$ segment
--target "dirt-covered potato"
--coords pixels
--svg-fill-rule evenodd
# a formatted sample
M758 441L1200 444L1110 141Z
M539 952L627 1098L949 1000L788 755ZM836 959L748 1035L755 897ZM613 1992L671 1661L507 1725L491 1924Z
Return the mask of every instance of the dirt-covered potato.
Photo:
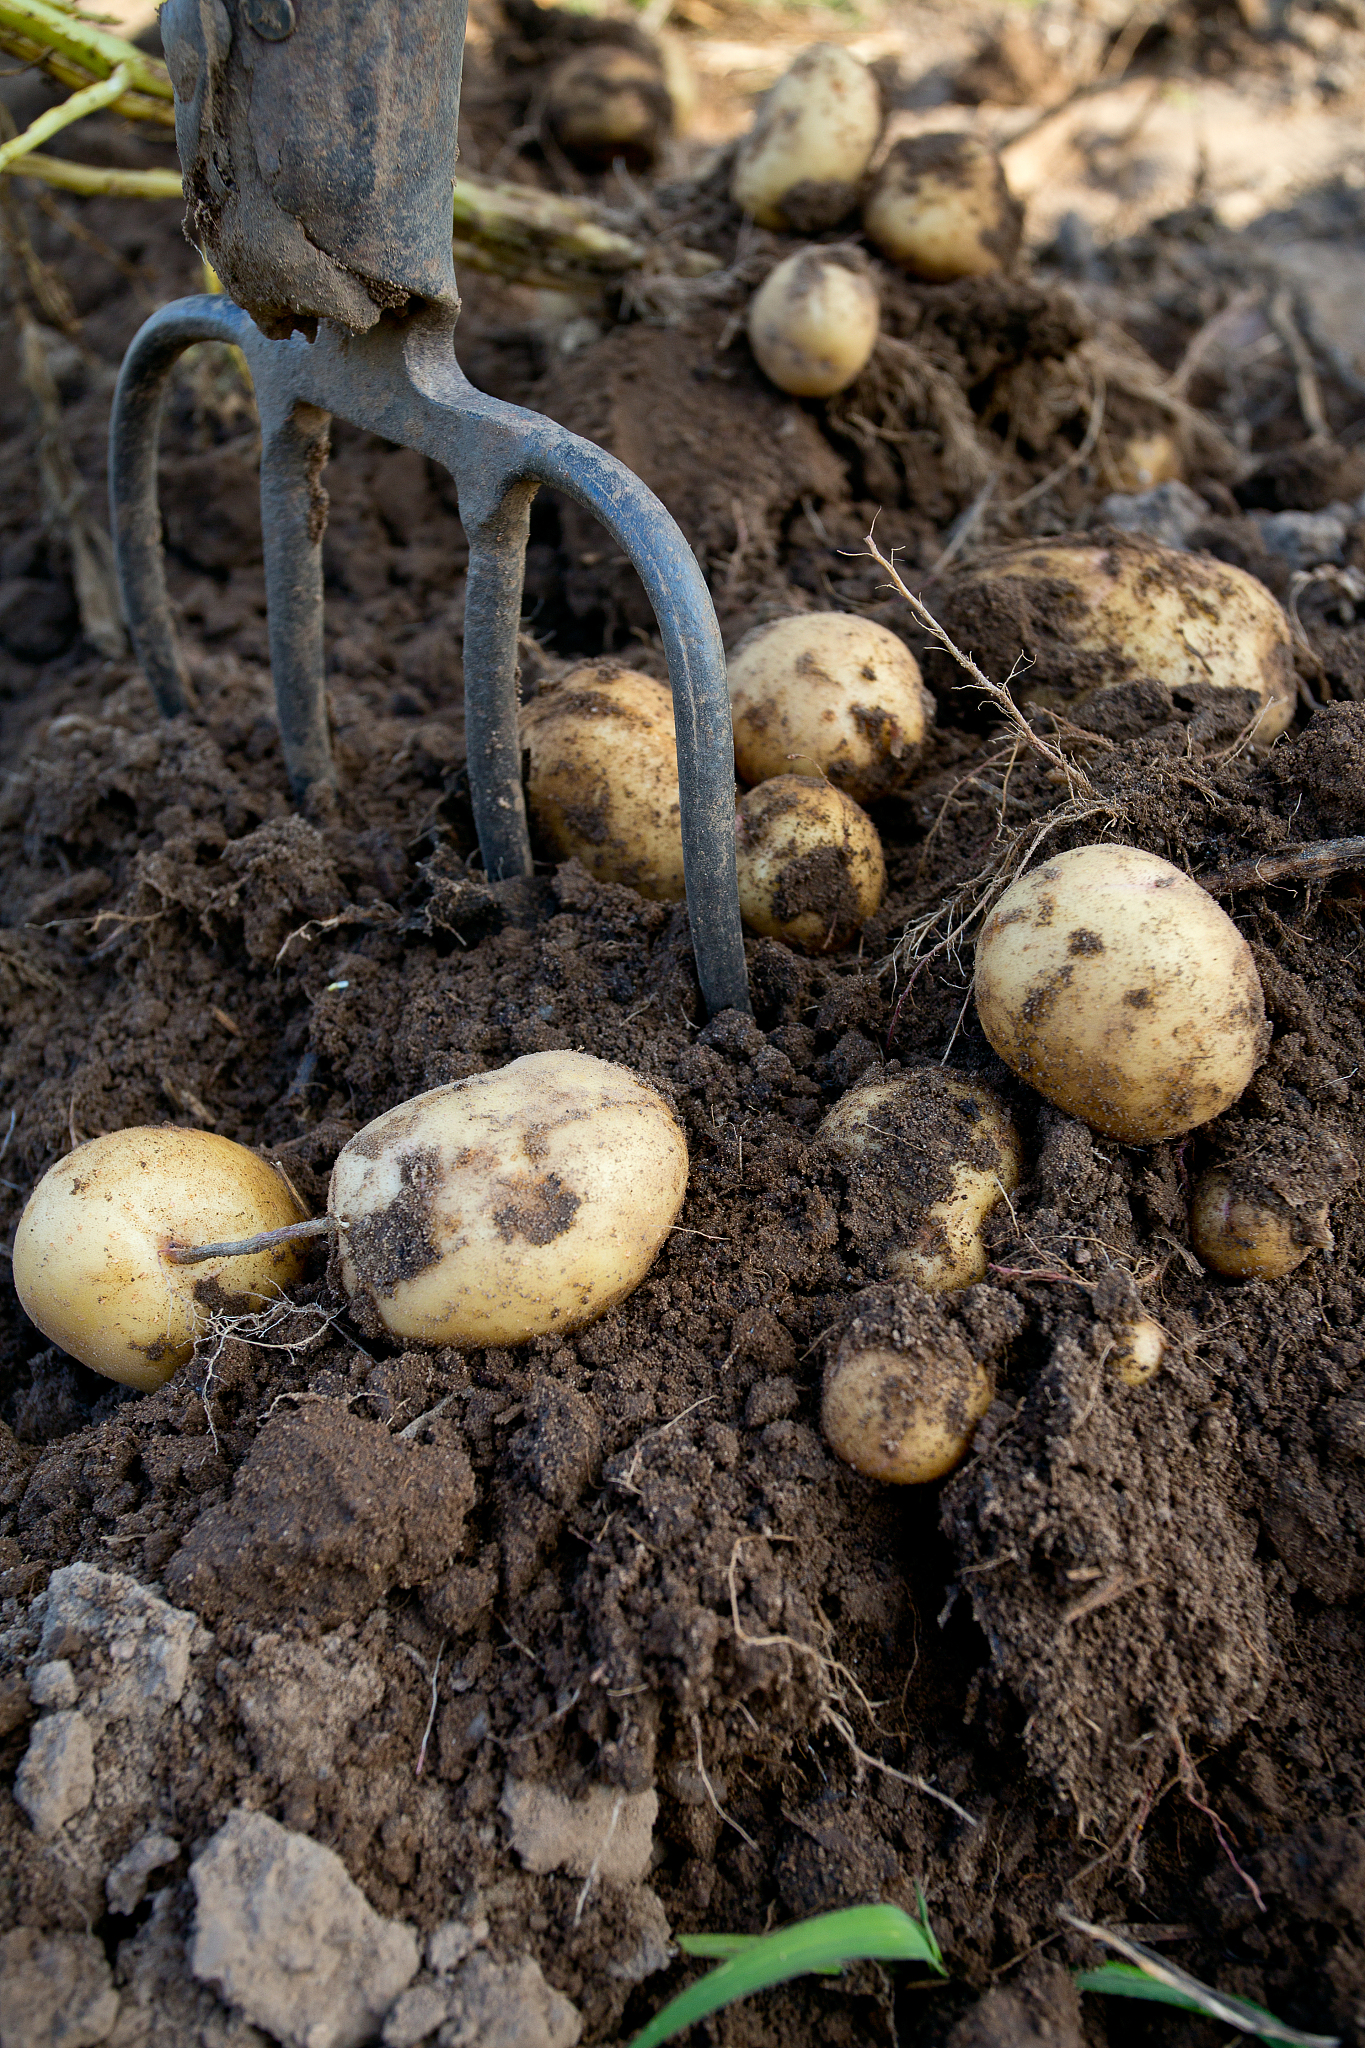
M779 775L819 771L857 802L868 803L903 785L916 762L934 706L916 661L901 639L884 627L851 614L826 612L793 615L760 627L748 635L728 659L737 770L743 781L755 784Z
M1109 1362L1121 1384L1136 1389L1150 1382L1160 1370L1167 1346L1166 1332L1154 1318L1144 1316L1119 1327Z
M859 1170L849 1197L858 1209L859 1237L888 1233L891 1247L880 1251L880 1266L890 1278L911 1280L931 1294L962 1289L983 1279L988 1266L982 1230L990 1211L1018 1186L1023 1162L1018 1134L1005 1106L986 1084L932 1068L854 1089L834 1106L819 1128L818 1141Z
M994 1398L991 1373L971 1354L957 1329L941 1317L923 1316L902 1322L877 1341L855 1323L825 1373L822 1404L822 1431L833 1453L864 1476L892 1484L917 1484L936 1480L952 1470L967 1453L974 1430Z
M1201 1262L1222 1276L1235 1279L1278 1280L1294 1270L1316 1249L1331 1248L1334 1242L1327 1203L1300 1205L1290 1202L1269 1183L1255 1160L1235 1162L1207 1169L1196 1182L1190 1208L1190 1240Z
M753 355L766 376L782 390L796 396L827 397L847 387L863 370L876 344L880 318L879 298L862 254L857 249L812 247L792 254L775 266L753 297L747 315L747 331Z
M1022 236L1023 209L1010 193L999 157L988 145L968 135L936 133L907 139L895 144L876 174L862 212L867 237L891 260L917 276L936 282L1008 269L1017 254Z
M1068 710L1097 698L1101 692L1151 679L1173 692L1191 692L1193 703L1226 692L1242 692L1255 743L1266 746L1287 727L1294 713L1297 689L1290 628L1282 608L1260 582L1240 569L1134 535L1108 535L1101 541L1066 537L1005 547L945 581L935 610L959 644L969 646L988 673L1002 679L1024 655L1030 665L1017 690L1021 699Z
M1099 843L1061 854L1010 885L986 920L976 948L975 996L982 1029L1001 1058L1038 1093L1103 1134L1131 1144L1151 1144L1205 1123L1237 1101L1263 1056L1269 1040L1260 980L1247 942L1213 898L1171 863L1131 847Z
M673 107L661 62L643 50L595 43L572 53L556 67L546 86L545 115L551 134L567 155L585 166L606 167L619 158L632 170L648 169L660 156L673 126Z
M732 201L762 227L813 234L838 225L852 210L881 128L881 100L876 80L866 66L847 49L821 43L804 50L761 103L754 125L737 152L731 184Z
M748 928L811 954L835 951L849 944L880 905L886 887L885 861L877 829L860 807L824 779L787 775L767 780L741 798L736 817L736 847L740 909Z
M337 1223L341 1279L349 1296L399 1340L462 1347L516 1345L538 1335L573 1331L603 1314L637 1287L664 1242L687 1192L688 1154L682 1133L663 1099L621 1066L574 1051L525 1055L502 1068L425 1092L374 1120L348 1142L335 1161L328 1208Z
M684 898L684 883L675 725L671 693L663 683L608 661L577 667L524 706L520 716L521 745L529 760L527 795L532 825L557 859L577 858L598 880L631 886L646 897L670 902Z
M195 1129L135 1127L112 1132L79 1145L43 1175L20 1218L13 1250L13 1279L20 1303L42 1333L96 1373L146 1392L156 1389L187 1361L212 1312L255 1309L277 1299L302 1270L307 1248L282 1245L246 1258L218 1258L187 1267L166 1258L167 1247L234 1240L298 1223L305 1213L281 1174L248 1149L214 1133Z

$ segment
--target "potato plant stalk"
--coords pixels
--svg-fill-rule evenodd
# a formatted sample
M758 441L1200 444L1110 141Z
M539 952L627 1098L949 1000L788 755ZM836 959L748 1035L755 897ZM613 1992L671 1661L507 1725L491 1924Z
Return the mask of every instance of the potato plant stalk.
M169 1244L164 1247L164 1257L171 1263L181 1265L197 1264L216 1258L249 1256L302 1240L334 1233L339 1226L333 1217L324 1216L256 1234L246 1238L189 1246Z

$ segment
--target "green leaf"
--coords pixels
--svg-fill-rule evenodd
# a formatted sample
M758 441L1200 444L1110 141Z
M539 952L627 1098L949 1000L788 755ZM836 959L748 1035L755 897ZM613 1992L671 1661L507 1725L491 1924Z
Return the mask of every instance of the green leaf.
M1077 1973L1075 1981L1080 1989L1171 2005L1208 2016L1267 2043L1288 2044L1288 2048L1337 2048L1337 2037L1308 2034L1285 2024L1264 2008L1242 1997L1209 1988L1188 1974L1152 1956L1146 1966L1109 1962L1094 1970ZM1153 1966L1161 1970L1161 1976L1153 1975Z
M766 1937L742 1934L698 1934L676 1936L677 1944L684 1953L704 1959L728 1959L744 1952ZM842 1965L833 1963L817 1973L836 1976L840 1974Z
M720 1966L673 1998L637 2036L630 2048L656 2048L709 2014L738 1999L809 1973L836 1973L846 1961L863 1960L924 1962L944 1975L940 1951L931 1930L894 1905L882 1904L842 1909L762 1936L682 1936L680 1945L692 1953L727 1954Z

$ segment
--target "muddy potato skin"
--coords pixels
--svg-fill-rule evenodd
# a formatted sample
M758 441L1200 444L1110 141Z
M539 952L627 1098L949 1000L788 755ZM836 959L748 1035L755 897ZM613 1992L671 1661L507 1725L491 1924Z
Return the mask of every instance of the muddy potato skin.
M528 1054L503 1068L428 1091L384 1114L351 1139L336 1159L329 1194L329 1211L338 1221L342 1281L349 1295L362 1297L387 1330L402 1340L454 1346L519 1344L536 1335L573 1331L598 1317L637 1287L663 1243L685 1196L689 1164L685 1141L665 1101L624 1068L578 1052Z
M557 66L546 87L546 118L556 140L570 156L589 166L606 166L619 157L632 169L646 169L658 159L672 126L673 108L660 63L642 50L596 44L572 53Z
M730 191L734 203L763 227L809 234L834 226L851 211L881 128L880 92L872 74L854 55L838 46L823 44L804 50L764 99L754 125L737 152Z
M1261 706L1253 737L1256 746L1267 746L1292 722L1297 694L1290 627L1282 608L1260 582L1238 568L1133 535L1110 541L1059 539L1004 548L948 583L944 608L950 631L965 632L985 665L1007 653L1008 667L1022 649L1035 664L1020 696L1065 707L1113 686L1148 676L1173 689L1246 690Z
M846 947L880 906L887 875L880 839L871 820L851 799L822 779L786 775L769 779L742 797L736 816L736 852L741 915L751 930L812 954Z
M737 774L752 785L783 774L819 771L854 800L866 804L903 785L915 765L933 712L933 699L922 682L918 663L903 642L886 628L848 613L797 614L760 627L746 637L728 660Z
M159 1388L191 1355L196 1334L206 1322L205 1290L251 1309L276 1298L301 1274L306 1253L290 1246L244 1258L210 1260L194 1266L171 1265L162 1255L166 1246L233 1240L293 1224L305 1215L282 1176L252 1151L214 1133L197 1130L134 1127L89 1140L56 1163L37 1185L22 1215L15 1238L12 1274L21 1305L44 1335L97 1373L145 1392Z
M1317 1248L1329 1248L1334 1244L1326 1206L1299 1212L1256 1181L1256 1177L1230 1167L1206 1169L1195 1184L1190 1209L1190 1241L1201 1262L1225 1278L1278 1280L1296 1269Z
M885 1270L894 1278L910 1280L931 1294L966 1289L986 1277L987 1257L981 1229L992 1210L1018 1187L1023 1168L1019 1135L1003 1102L985 1083L936 1070L854 1088L824 1118L817 1135L822 1144L886 1180L891 1199L905 1210L905 1241L884 1257ZM955 1157L929 1159L923 1140L915 1137L919 1120L944 1093L955 1113Z
M862 212L867 237L891 260L920 278L940 282L1007 269L1017 255L1022 233L1022 209L1010 194L999 158L991 148L967 135L935 134L906 139L895 145L878 171Z
M854 381L871 356L879 332L880 308L875 285L862 267L842 252L814 248L794 253L775 266L751 300L746 329L755 359L769 380L790 395L827 398Z
M958 1339L937 1347L926 1342L904 1351L888 1345L863 1346L847 1337L825 1379L822 1403L822 1431L834 1454L866 1477L892 1484L924 1484L943 1477L961 1461L994 1394L991 1376Z
M630 886L646 897L664 901L683 900L684 883L675 726L671 693L666 686L649 677L602 662L574 669L523 708L520 718L521 746L529 756L527 795L532 821L542 839L559 859L577 858L597 880Z
M1102 1134L1131 1144L1151 1144L1205 1123L1238 1100L1268 1046L1263 994L1250 949L1233 923L1206 892L1169 862L1133 848L1102 843L1065 852L1012 884L991 912L977 942L974 991L982 1029L1001 1058L1039 1094Z

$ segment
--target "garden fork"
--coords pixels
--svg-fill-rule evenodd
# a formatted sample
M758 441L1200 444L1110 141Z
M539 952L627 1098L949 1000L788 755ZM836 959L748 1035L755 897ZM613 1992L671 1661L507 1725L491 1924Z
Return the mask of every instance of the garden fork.
M620 461L541 415L478 392L461 371L453 349L459 304L451 248L451 206L466 0L167 0L159 19L176 98L177 139L189 209L186 228L232 294L185 297L157 311L136 334L121 368L111 421L110 508L120 590L134 649L164 716L191 704L190 682L172 628L161 542L155 471L161 402L176 358L190 345L211 339L240 347L253 378L261 428L261 502L270 653L284 759L295 801L325 811L336 786L324 692L322 540L328 502L321 483L333 415L439 461L453 476L469 550L464 647L468 771L480 852L490 880L532 873L517 727L517 645L531 502L540 484L554 486L595 514L634 563L653 606L666 651L675 713L686 894L701 989L708 1011L749 1008L735 869L733 749L723 647L709 592L687 541L657 498Z

